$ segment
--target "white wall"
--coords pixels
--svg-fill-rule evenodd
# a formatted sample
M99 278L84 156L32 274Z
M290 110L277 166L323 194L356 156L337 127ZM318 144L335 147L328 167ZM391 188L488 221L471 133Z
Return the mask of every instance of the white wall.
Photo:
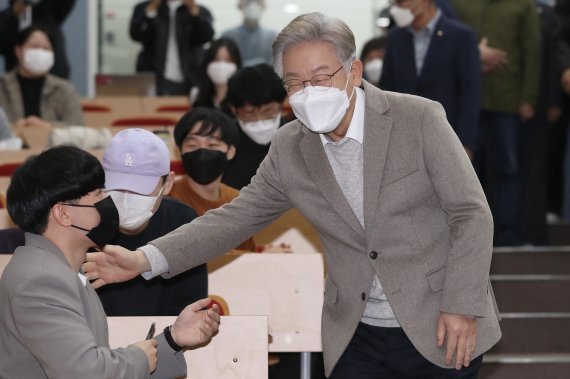
M374 20L380 9L387 4L389 0L266 0L266 10L262 19L262 25L278 30L282 29L286 24L299 14L314 11L319 11L331 16L339 18L346 22L355 34L358 54L364 42L375 35ZM103 31L101 35L103 43L101 46L102 62L101 72L128 73L133 72L136 55L140 49L139 45L130 40L128 33L128 23L134 6L140 0L102 0L102 23ZM214 17L214 26L217 37L225 30L242 22L242 15L237 8L237 0L202 0L200 3L207 7L212 13Z

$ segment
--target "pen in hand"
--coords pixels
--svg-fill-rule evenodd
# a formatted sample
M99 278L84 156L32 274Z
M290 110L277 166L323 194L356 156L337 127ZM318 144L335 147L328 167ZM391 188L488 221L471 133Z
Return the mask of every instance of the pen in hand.
M152 322L152 323L145 339L148 340L153 338L154 336L155 330L155 326L156 326L155 322Z

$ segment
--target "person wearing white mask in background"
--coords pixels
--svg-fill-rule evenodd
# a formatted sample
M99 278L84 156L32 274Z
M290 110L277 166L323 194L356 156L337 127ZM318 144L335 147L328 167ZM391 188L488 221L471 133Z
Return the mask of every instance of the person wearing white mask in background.
M208 49L205 53L198 74L198 86L193 88L190 92L190 103L194 106L199 106L224 110L228 111L224 103L227 91L229 78L241 67L241 57L239 49L232 39L225 38L221 38L213 41Z
M238 0L238 9L244 14L244 20L242 24L225 31L221 36L230 38L236 42L239 48L242 58L244 67L262 63L272 65L272 55L271 46L277 34L275 30L266 28L260 25L260 19L265 7L265 0Z
M283 107L287 94L279 78L271 66L263 64L252 66L244 67L237 71L229 80L226 101L231 111L232 116L237 119L240 126L240 137L235 157L230 162L224 174L222 181L226 184L239 190L248 184L268 152L272 138L280 126L292 120L294 116L291 111L287 116L282 113Z
M133 248L165 234L194 219L197 215L193 209L168 196L174 183L174 173L170 171L170 153L165 143L157 136L149 131L141 129L127 129L115 135L105 150L102 163L105 174L105 190L111 196L119 213L119 231L110 243L129 248ZM97 291L105 310L107 316L151 316L158 315L169 316L178 315L185 306L207 296L208 290L207 269L205 263L171 280L156 279L149 281L139 278L118 285L102 288Z
M372 84L378 86L382 72L383 62L385 52L386 38L384 37L377 37L369 40L363 46L361 53L360 58L363 63L363 78Z
M34 25L21 31L17 38L15 51L18 61L18 65L15 69L0 77L0 107L4 109L14 131L20 128L31 127L40 127L49 131L54 127L59 127L73 125L84 125L82 110L79 96L69 81L57 77L49 73L54 63L53 45L51 36L48 30L41 26Z

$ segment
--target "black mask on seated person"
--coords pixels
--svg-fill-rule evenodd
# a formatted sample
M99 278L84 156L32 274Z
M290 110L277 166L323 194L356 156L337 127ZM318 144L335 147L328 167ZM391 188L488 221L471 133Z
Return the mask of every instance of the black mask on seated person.
M227 153L216 150L206 149L199 149L194 151L185 153L182 156L182 160L184 168L189 177L199 184L204 185L211 183L218 177L223 174L228 164Z
M87 231L86 236L98 246L103 247L113 239L116 234L119 227L119 213L111 197L108 196L92 205L66 204L67 205L78 207L94 207L100 215L100 224L90 230L74 225L70 225L80 230Z

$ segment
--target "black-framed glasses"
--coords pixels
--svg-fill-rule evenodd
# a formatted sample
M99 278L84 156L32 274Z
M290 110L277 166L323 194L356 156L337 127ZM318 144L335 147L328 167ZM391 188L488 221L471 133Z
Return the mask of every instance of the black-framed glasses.
M326 90L331 87L332 83L332 77L340 71L344 67L341 65L336 71L331 74L320 74L313 76L310 80L290 79L283 82L285 89L289 95L297 93L302 93L308 82L313 86L319 89Z

